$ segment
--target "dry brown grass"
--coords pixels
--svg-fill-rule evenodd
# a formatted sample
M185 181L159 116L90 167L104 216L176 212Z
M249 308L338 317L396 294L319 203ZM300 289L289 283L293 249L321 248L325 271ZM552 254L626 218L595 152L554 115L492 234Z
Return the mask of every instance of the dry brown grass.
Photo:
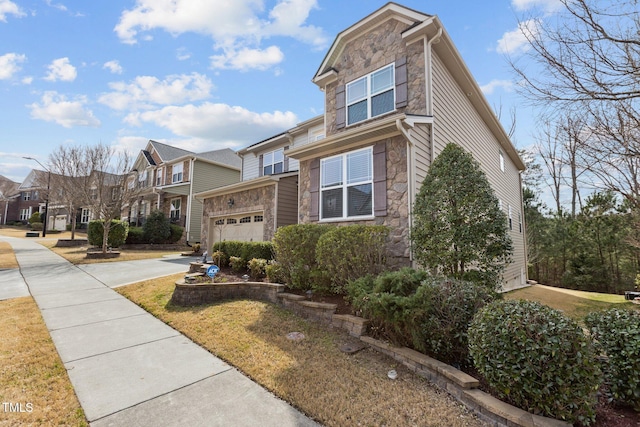
M0 242L0 269L4 269L19 268L16 258L12 248L10 244L6 242Z
M504 299L522 299L539 302L552 308L562 311L568 316L576 320L581 320L590 312L614 308L628 308L626 309L640 308L640 306L624 300L624 296L589 292L576 291L540 285L534 285L504 294Z
M134 249L119 250L120 256L116 258L98 259L86 259L87 246L79 247L55 247L56 241L41 240L39 243L66 259L73 264L87 264L108 262L131 261L145 259L160 258L166 255L176 254L180 253L176 251L156 250L132 250Z
M29 230L28 226L0 226L0 235L11 237L20 238L26 238L25 233ZM29 239L38 241L42 240L53 239L71 239L71 232L54 232L48 231L45 238L29 238ZM75 238L86 238L86 233L76 231ZM40 231L41 236L43 231Z
M24 412L9 412L9 407L0 406L0 426L49 425L87 426L86 420L63 365L53 344L36 304L30 296L0 302L0 328L2 335L0 342L0 403L20 404ZM32 412L27 412L29 402L32 407Z
M219 357L238 368L253 379L315 419L328 426L379 425L462 426L479 426L484 425L451 397L389 358L368 348L350 356L341 352L338 346L352 339L346 335L306 321L289 312L271 304L253 301L234 301L189 308L168 306L175 282L183 273L119 288L118 291ZM295 342L287 339L286 335L293 331L305 333L305 340ZM399 374L398 380L389 380L386 373L391 369L396 369Z

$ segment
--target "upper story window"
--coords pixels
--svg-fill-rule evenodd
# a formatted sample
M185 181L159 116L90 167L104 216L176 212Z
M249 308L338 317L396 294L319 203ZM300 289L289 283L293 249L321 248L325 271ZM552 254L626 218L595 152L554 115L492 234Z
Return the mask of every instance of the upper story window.
M281 173L284 171L284 156L283 151L285 149L282 148L263 154L263 175L269 175Z
M504 156L502 151L500 149L499 154L499 160L500 170L503 172L505 172L505 161Z
M320 219L336 219L369 216L373 216L373 152L371 148L367 148L320 160L320 196L321 200L320 207Z
M144 172L139 173L138 178L138 186L139 188L143 188L147 186L147 170L142 171Z
M349 125L395 110L395 80L394 63L384 67L346 85L347 124Z
M29 192L23 192L22 194L22 198L24 201L28 201L31 200L31 193Z
M183 163L180 163L173 165L172 172L172 183L176 183L184 181L183 180Z
M156 170L156 186L160 186L163 185L163 170L164 169L160 168Z

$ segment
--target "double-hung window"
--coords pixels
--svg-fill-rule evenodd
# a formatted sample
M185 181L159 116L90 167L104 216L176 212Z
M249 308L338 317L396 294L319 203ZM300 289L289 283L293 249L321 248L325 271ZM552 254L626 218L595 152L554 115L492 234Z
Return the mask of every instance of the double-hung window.
M23 192L23 200L25 201L29 201L31 198L31 193L29 192Z
M164 169L160 168L156 170L156 186L160 186L163 185L163 170Z
M172 172L172 183L177 183L182 182L183 178L183 163L180 163L173 165Z
M179 198L175 198L177 199L172 199L170 203L170 218L174 220L178 220L180 218L181 204L181 199Z
M23 221L24 221L28 220L31 215L31 208L25 208L20 210L19 219Z
M269 175L281 173L284 171L284 156L283 151L285 149L281 148L271 152L265 153L263 157L263 175Z
M350 83L346 84L347 125L349 125L395 110L395 71L394 64L390 64L372 73Z
M81 213L80 223L87 223L91 220L90 219L91 214L89 209L87 208L82 208Z
M321 200L321 219L335 219L373 216L373 153L371 147L320 160L320 167L321 183L320 194Z

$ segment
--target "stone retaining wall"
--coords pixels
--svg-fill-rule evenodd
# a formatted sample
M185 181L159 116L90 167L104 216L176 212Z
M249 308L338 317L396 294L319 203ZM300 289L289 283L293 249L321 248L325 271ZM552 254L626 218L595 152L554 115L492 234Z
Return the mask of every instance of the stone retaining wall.
M80 238L82 239L58 239L56 245L54 246L59 247L71 247L88 246L88 239L84 238Z

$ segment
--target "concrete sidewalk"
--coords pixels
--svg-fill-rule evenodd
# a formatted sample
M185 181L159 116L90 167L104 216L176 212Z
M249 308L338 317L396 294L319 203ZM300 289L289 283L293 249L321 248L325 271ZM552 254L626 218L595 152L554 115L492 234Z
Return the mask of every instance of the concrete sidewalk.
M121 263L109 273L108 263L89 272L77 267L35 242L22 239L1 238L13 246L24 281L39 307L86 416L92 426L300 426L313 426L317 424L225 363L109 288L124 277L140 277L140 263ZM109 285L96 278L103 274L109 275ZM126 268L131 268L131 276L126 275ZM159 272L149 271L149 278ZM0 287L7 284L0 280Z

